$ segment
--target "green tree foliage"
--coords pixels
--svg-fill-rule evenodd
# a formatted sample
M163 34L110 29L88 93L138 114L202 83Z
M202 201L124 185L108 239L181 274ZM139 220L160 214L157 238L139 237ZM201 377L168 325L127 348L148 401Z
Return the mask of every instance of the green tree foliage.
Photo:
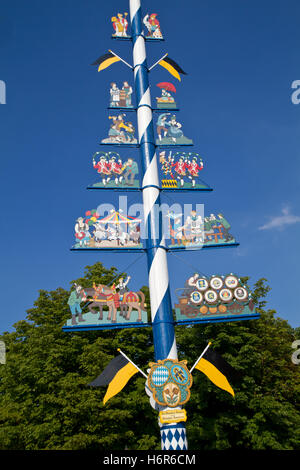
M117 353L118 346L138 365L145 371L154 357L151 328L77 333L63 333L61 327L70 316L67 302L70 291L59 288L52 292L41 291L32 309L28 310L26 319L15 324L15 331L0 336L7 346L7 364L0 366L0 449L75 449L96 449L101 451L121 449L160 449L160 440L156 413L151 407L144 389L145 379L140 375L134 376L122 391L103 407L102 400L106 389L87 386ZM254 286L254 299L262 315L260 320L176 328L179 357L187 359L190 368L210 339L213 345L240 373L240 378L233 385L236 395L234 399L227 393L217 388L200 372L195 369L191 398L186 407L188 415L187 426L189 449L300 449L300 414L299 405L300 383L300 367L291 362L291 345L299 331L293 330L287 322L275 316L275 311L265 310L265 297L269 289L262 278ZM84 276L75 281L89 287L93 282L109 284L119 274L116 268L105 269L101 263L87 267ZM148 288L143 287L147 304L149 304Z

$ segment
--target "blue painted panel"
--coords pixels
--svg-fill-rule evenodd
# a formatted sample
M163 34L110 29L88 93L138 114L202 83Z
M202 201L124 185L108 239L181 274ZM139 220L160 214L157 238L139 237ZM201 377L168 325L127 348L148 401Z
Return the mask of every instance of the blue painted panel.
M217 316L205 316L208 318L202 318L204 317L192 319L176 321L175 324L178 326L192 325L199 324L206 324L215 323L228 322L239 321L259 319L260 318L260 314L256 312L256 313L249 314L235 315L223 315L221 314Z
M99 320L99 312L93 313L90 312L82 314L82 321L79 321L77 316L75 320L76 324L72 324L72 318L68 319L66 323L63 327L63 331L81 331L88 330L105 329L128 328L132 328L144 326L152 326L148 323L147 314L146 310L141 312L142 318L141 322L137 321L138 317L138 311L133 310L128 321L120 313L120 311L117 311L116 319L116 323L112 322L112 320L108 320L108 311L103 311L103 318Z

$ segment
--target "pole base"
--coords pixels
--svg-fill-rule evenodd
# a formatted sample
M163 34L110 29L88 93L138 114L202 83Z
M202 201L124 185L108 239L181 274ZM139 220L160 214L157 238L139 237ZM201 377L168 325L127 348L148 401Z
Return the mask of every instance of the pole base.
M188 448L186 433L185 423L181 422L176 424L166 425L165 424L160 427L161 438L161 442L162 450L187 450Z

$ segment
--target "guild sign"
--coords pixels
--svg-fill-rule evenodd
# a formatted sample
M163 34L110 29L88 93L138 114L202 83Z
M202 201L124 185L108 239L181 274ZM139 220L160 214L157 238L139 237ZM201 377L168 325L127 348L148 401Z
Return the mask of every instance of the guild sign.
M170 92L176 93L176 89L174 85L172 83L168 82L161 82L157 84L157 87L161 89L161 96L156 98L157 102L157 108L160 109L177 109L176 104L174 98L171 94Z
M186 360L178 361L171 359L167 359L163 360L159 360L158 363L150 363L151 369L147 380L147 384L150 390L152 391L154 400L160 405L174 408L187 402L190 397L190 388L192 385L192 377L186 365L187 361Z
M231 274L225 276L215 275L209 278L196 273L186 280L184 287L176 289L176 294L178 298L179 302L175 305L176 319L178 323L183 322L207 322L225 321L230 321L255 318L259 316L255 309L250 290L242 282L237 275Z
M171 250L180 250L207 247L215 247L225 245L237 245L236 241L234 237L229 231L231 228L229 221L220 213L216 215L212 213L211 215L205 217L195 210L191 210L189 214L183 217L183 213L169 211L166 217L169 219L169 237L170 241L168 247ZM211 281L210 286L214 289L219 289L223 283L229 288L233 288L237 282L234 276L229 276L224 280L219 276L215 276ZM200 279L202 286L206 289L208 285L206 281Z
M99 284L94 283L89 287L84 287L74 282L73 288L70 293L68 304L71 314L63 328L64 331L77 330L121 328L147 326L147 315L145 299L145 294L141 291L132 291L127 287L132 277L128 276L125 278L121 277L111 285Z
M100 189L135 188L135 189L139 187L139 168L137 163L130 154L127 158L121 157L119 153L111 151L110 152L100 151L93 154L92 160L94 169L97 173L99 180L87 189Z
M150 13L152 14L148 14L143 18L143 22L147 30L146 37L148 39L163 39L163 37L161 32L160 23L158 19L157 18L157 13Z
M118 13L117 15L112 17L111 20L114 31L115 32L111 35L114 37L123 38L127 38L131 37L127 34L128 23L127 19L128 13L124 11L123 15L122 13Z
M123 210L117 211L112 209L107 216L101 218L96 209L85 211L85 217L79 217L76 221L74 229L75 240L75 244L72 249L75 250L85 249L120 248L142 248L140 228L141 219L128 216L122 214Z
M176 115L171 115L171 113L163 113L158 116L156 124L157 133L158 137L156 140L156 146L166 146L175 145L180 146L189 145L193 145L193 141L185 136L182 130L182 123L178 121Z
M202 158L197 152L190 152L167 150L161 150L159 153L160 175L162 188L172 190L212 190L200 177L204 167Z
M110 122L110 128L108 132L108 136L101 140L101 144L115 144L120 145L137 144L137 140L135 136L135 128L131 122L127 121L126 114L122 113L113 116L109 116Z

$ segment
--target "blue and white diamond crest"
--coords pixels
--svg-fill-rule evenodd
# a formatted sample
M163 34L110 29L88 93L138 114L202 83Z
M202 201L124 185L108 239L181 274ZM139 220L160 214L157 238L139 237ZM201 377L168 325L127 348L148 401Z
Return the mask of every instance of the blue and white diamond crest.
M170 371L167 367L161 366L160 366L156 368L152 375L152 380L155 386L159 386L157 387L164 385L165 383L168 379Z

